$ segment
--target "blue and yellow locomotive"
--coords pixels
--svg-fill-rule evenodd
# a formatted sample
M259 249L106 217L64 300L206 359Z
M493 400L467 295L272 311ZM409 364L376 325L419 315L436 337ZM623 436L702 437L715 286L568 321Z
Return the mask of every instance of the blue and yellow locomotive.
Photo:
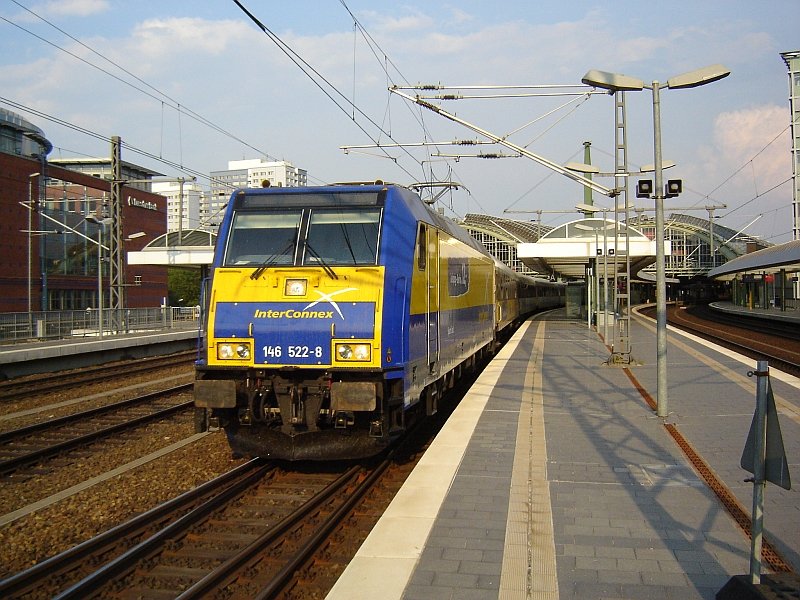
M499 335L523 313L564 303L561 286L518 276L491 257L467 232L429 208L415 193L404 187L379 183L297 188L242 189L233 194L221 225L210 277L204 296L204 325L195 383L195 400L201 429L210 424L224 427L233 450L246 456L320 460L365 457L379 452L415 420L435 412L441 394L482 356L491 352Z

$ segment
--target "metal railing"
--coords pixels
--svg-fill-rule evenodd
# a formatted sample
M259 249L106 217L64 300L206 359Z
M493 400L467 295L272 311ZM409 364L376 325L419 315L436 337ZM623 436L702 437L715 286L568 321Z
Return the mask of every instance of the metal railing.
M155 307L153 308L128 308L116 311L112 309L103 309L102 318L97 309L62 311L45 311L14 313L0 313L0 344L80 337L98 337L129 334L138 332L177 329L196 329L199 325L199 310L194 307Z

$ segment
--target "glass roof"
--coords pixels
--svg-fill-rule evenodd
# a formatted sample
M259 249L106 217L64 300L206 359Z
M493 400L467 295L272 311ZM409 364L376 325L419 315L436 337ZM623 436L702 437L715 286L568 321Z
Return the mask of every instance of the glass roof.
M566 239L577 239L594 238L597 236L610 235L614 235L616 224L614 220L591 217L570 222L555 228L542 237L538 242L556 241L561 242ZM627 230L631 240L637 239L648 240L646 236L639 231L620 222L619 227L621 232Z

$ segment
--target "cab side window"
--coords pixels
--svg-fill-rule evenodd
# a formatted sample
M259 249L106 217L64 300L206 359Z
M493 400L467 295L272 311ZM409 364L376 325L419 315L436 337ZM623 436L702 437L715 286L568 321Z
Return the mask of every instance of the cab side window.
M417 243L417 267L419 271L423 271L426 269L427 259L427 231L424 224L420 223L418 228Z

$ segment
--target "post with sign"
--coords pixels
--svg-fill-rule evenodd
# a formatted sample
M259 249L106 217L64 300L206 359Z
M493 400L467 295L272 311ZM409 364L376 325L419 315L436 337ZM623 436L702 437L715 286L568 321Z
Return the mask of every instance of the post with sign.
M740 600L744 598L761 598L772 597L761 594L760 589L764 587L761 583L763 528L763 508L766 483L770 482L787 490L791 489L789 470L773 394L769 378L769 366L767 361L758 361L756 370L748 372L748 377L756 376L756 408L740 462L741 467L754 475L744 481L753 482L753 491L750 570L749 576L738 575L731 578L728 582L715 596L716 600ZM795 586L798 580L793 573L780 573L792 579L790 586ZM770 586L778 575L770 575Z
M756 397L756 409L741 459L741 467L753 474L751 480L754 485L751 538L750 583L760 584L762 548L764 492L767 480L787 490L791 489L790 476L773 394L769 379L768 361L758 361L756 372L748 372L748 376L757 376Z

